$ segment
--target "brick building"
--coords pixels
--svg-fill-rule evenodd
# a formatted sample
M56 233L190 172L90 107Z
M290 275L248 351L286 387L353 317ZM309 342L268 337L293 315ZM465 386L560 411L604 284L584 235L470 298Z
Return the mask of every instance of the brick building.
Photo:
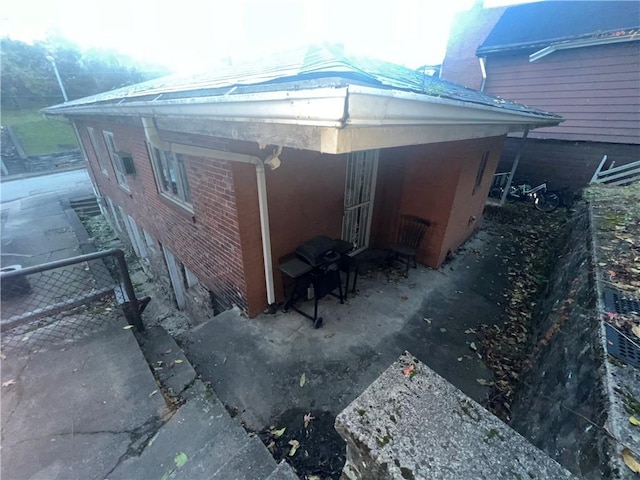
M522 151L517 176L536 182L548 179L557 187L581 188L587 184L604 155L619 166L640 159L640 1L547 1L499 8L482 9L481 2L472 9L459 15L453 25L441 73L441 78L514 101L557 113L566 120L560 125L545 127L530 133ZM500 170L509 170L521 142L510 138L506 143Z
M343 56L326 48L311 48L250 64L225 68L212 74L187 78L170 77L47 108L46 114L67 116L75 127L88 162L91 178L115 227L127 234L139 255L148 258L153 269L161 275L168 270L178 306L185 308L202 297L192 292L208 292L216 310L236 304L250 316L283 299L283 283L277 265L301 243L319 234L344 239L355 245L355 251L387 245L402 213L417 215L433 222L432 234L418 253L418 261L437 268L478 226L506 133L560 123L559 116L507 102L393 64Z

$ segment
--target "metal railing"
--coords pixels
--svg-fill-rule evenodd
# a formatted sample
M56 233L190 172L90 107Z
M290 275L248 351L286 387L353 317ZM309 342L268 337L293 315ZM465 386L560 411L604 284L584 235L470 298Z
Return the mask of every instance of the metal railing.
M122 313L130 325L140 331L144 330L141 315L151 298L136 298L123 251L118 249L112 249L24 268L17 266L3 268L0 274L0 295L2 302L0 321L1 342L3 351L26 348L39 349L51 343L78 338L107 324Z
M613 161L606 170L604 167L607 161L607 155L604 155L591 180L590 183L601 183L613 185L627 185L639 180L640 180L640 161L638 161L615 167Z

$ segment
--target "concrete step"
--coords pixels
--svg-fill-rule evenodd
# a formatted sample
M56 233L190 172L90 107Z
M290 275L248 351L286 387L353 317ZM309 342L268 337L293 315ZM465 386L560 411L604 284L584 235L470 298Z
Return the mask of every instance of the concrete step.
M178 396L195 381L197 374L179 346L162 326L151 326L137 336L143 353L159 382L165 387L167 394L173 397Z
M223 466L210 477L213 480L263 480L269 476L277 467L276 463L264 445L258 437L254 436ZM184 477L185 479L190 477Z
M128 458L119 464L109 476L110 480L141 478L167 478L186 479L211 478L211 474L221 468L247 444L247 434L241 426L231 418L219 399L200 382L196 382L192 388L197 390L196 394L186 402L157 433L139 455ZM192 475L184 476L183 471L193 471Z
M283 460L277 467L265 480L299 480L299 478L292 469L287 462Z
M99 215L101 213L96 197L91 196L89 197L85 197L73 199L69 200L69 205L74 209L79 216L91 217Z

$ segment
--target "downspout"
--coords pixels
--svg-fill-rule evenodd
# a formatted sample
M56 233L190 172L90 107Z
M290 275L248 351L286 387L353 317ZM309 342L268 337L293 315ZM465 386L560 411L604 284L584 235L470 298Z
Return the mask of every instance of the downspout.
M481 85L479 91L484 92L484 90L486 83L487 78L486 67L485 60L486 62L486 57L478 57L479 60L482 79Z
M264 261L265 279L268 305L272 307L275 302L270 236L267 197L265 169L263 161L259 157L230 152L166 141L160 138L153 119L143 117L142 121L146 139L153 146L161 150L187 155L203 157L234 162L251 164L255 166L256 174L262 243Z

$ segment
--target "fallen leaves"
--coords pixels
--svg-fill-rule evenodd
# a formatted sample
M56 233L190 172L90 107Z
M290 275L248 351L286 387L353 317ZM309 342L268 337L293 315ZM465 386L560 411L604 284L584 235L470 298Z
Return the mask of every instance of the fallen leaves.
M475 343L476 342L471 342L469 346L470 349L474 351L477 351L477 347Z
M290 456L294 456L298 449L300 445L300 444L297 440L293 439L288 442L289 445L291 445L291 448L288 454Z
M629 421L632 425L636 426L640 426L640 420L633 416L631 416L630 418L629 416Z
M412 375L410 374L415 371L415 365L412 364L410 365L404 369L403 370L403 374L406 376Z
M286 429L286 427L284 427L280 429L275 429L275 427L272 427L269 431L269 432L275 439L279 438L285 433Z
M176 466L176 467L180 468L185 465L188 460L188 456L183 452L179 452L174 458L174 462Z
M304 387L304 386L306 383L306 374L303 372L300 378L299 383L300 387Z
M306 414L305 414L303 418L304 424L304 428L307 429L311 421L315 419L316 418L312 416L310 412Z
M547 286L550 271L557 258L557 253L564 242L564 234L567 230L566 217L562 211L547 214L535 212L514 206L485 211L497 221L500 235L505 239L501 244L501 259L505 267L509 285L504 294L504 299L499 303L503 310L501 316L497 318L494 325L483 325L476 330L480 341L470 343L469 347L472 351L482 355L482 360L494 373L494 381L487 406L490 411L503 420L509 422L511 414L510 410L514 391L518 386L521 372L526 368L529 349L530 331L534 308L541 294Z
M124 330L128 330L133 328L133 325L127 325L123 327Z
M631 471L636 473L640 473L640 464L635 458L629 449L626 447L621 450L621 455L624 462Z

